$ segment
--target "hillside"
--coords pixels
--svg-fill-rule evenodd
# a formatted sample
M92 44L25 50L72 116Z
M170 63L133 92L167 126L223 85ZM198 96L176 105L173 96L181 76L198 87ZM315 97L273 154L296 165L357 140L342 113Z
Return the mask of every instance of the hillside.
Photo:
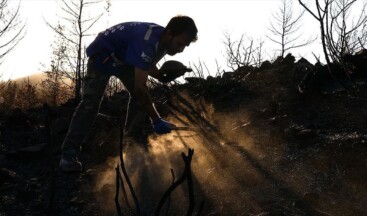
M266 62L260 68L244 67L219 77L197 78L186 78L187 84L158 87L151 92L157 108L164 117L179 126L185 126L184 130L176 130L166 135L158 136L152 133L150 127L145 128L150 134L147 146L131 145L124 150L125 165L139 200L142 215L153 215L159 201L168 187L185 173L182 153L187 154L189 148L195 150L191 163L193 194L189 194L190 185L185 182L172 193L167 204L160 210L168 215L184 215L191 201L195 201L194 213L198 215L230 215L366 215L367 198L367 151L366 140L367 90L365 68L355 67L350 81L338 75L339 84L325 74L304 78L314 70L324 72L325 68L312 65L303 60L296 62L291 55L272 62ZM53 109L42 109L25 112L15 111L9 116L1 116L0 175L0 215L104 215L116 215L115 199L116 187L116 176L115 169L119 161L119 128L121 111L125 113L128 96L126 91L102 101L101 111L104 115L99 115L90 135L84 140L82 159L85 170L80 174L63 173L59 170L60 146L66 133L74 107L70 103ZM124 215L135 215L134 202L127 191L128 201L123 198L124 191L120 189L120 201ZM298 88L301 81L303 93ZM125 180L124 188L128 190Z
M45 78L46 80L46 75L43 73L36 73L25 77L18 78L13 80L15 82L19 85L20 85L24 82L28 80L28 77L30 82L33 85L40 84Z

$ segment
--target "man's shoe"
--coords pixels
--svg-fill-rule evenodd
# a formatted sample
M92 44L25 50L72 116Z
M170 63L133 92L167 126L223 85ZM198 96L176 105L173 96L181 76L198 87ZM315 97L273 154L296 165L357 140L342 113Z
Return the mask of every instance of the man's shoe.
M62 171L69 172L81 172L82 170L82 165L80 161L78 159L77 155L75 151L67 151L63 152L59 165Z

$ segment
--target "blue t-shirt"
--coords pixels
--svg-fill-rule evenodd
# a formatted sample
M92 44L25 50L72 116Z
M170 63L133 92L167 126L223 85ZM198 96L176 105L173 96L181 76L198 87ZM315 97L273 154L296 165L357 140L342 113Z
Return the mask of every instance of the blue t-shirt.
M99 33L95 40L87 47L86 52L88 57L93 56L93 55L102 51L106 51L110 53L115 53L116 56L126 64L135 66L144 70L148 70L152 65L157 63L165 54L165 51L158 50L159 41L165 28L154 23L136 22L127 22L125 23L121 23Z

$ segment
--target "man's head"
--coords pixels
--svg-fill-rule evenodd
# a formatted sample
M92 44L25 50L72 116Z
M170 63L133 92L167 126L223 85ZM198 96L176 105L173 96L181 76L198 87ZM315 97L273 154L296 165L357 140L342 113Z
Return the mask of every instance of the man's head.
M185 47L190 45L191 42L195 42L197 39L197 33L198 31L194 22L193 19L187 16L175 16L170 20L165 29L161 42L162 45L169 55L174 55L183 51Z

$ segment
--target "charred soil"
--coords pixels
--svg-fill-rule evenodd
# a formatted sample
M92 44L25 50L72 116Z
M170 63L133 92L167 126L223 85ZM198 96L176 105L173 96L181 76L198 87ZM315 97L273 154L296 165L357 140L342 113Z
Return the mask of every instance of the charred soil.
M150 133L149 144L145 146L133 145L125 149L125 164L139 200L142 214L153 215L160 198L173 181L172 168L176 181L185 167L180 153L192 148L196 150L191 163L196 213L203 202L202 215L367 215L367 128L367 85L363 79L354 80L348 91L334 84L301 94L298 90L298 84L306 74L299 62L279 61L266 68L255 68L234 72L222 77L210 77L206 79L188 78L185 84L155 88L152 92L157 108L168 119L180 126L188 126L191 130L178 130L161 137ZM0 215L68 215L117 215L115 204L115 168L119 162L119 132L120 114L124 113L128 97L126 91L103 101L101 112L107 115L99 115L89 136L84 140L82 158L84 169L82 173L64 173L59 170L60 148L75 106L68 104L54 108L41 108L27 111L13 110L1 115L0 172ZM189 202L187 185L183 184L171 195L169 210L166 203L161 212L168 215L185 215ZM120 191L120 200L124 215L135 215L134 204L129 194L127 202Z

